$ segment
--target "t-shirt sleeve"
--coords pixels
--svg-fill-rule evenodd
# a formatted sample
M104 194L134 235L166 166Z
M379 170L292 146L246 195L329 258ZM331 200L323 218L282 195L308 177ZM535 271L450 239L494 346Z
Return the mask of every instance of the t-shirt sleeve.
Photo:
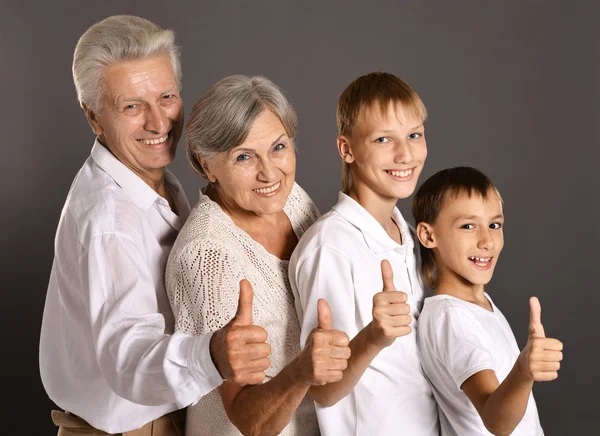
M446 308L435 324L433 331L433 347L439 360L443 364L459 390L463 383L471 376L483 370L495 368L492 355L489 351L493 345L491 339L479 321L468 312L451 306Z
M290 265L290 281L296 300L296 308L301 326L301 346L303 348L310 332L318 325L318 314L317 303L320 298L326 299L331 309L333 328L345 332L352 338L356 333L354 288L351 263L347 257L336 250L326 246L321 246L300 258L298 262L293 259Z
M200 335L207 332L218 330L230 321L234 316L237 310L239 298L239 282L244 278L242 264L235 255L221 245L210 240L206 240L184 247L168 260L166 275L166 285L175 318L175 330L194 335Z

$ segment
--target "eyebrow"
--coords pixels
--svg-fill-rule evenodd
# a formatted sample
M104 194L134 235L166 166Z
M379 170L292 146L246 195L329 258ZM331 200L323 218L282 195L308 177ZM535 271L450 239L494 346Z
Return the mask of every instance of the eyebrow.
M230 155L231 154L241 151L251 152L255 152L255 149L241 147L239 148L235 148L230 151ZM287 135L286 133L282 133L277 139L272 142L271 146L276 145L283 137Z
M456 221L465 220L470 220L480 218L479 216L475 215L468 215L464 216L460 216L455 219L455 223ZM499 214L491 218L493 220L504 218L503 214Z
M394 129L383 129L376 132L381 133L394 133L397 131ZM421 124L420 125L412 127L408 130L416 130L421 128L425 125Z
M117 104L119 102L130 102L134 101L136 102L140 102L144 101L144 99L140 97L130 97L126 98L117 98L116 100ZM172 87L160 93L161 96L172 92L177 90L179 88L175 87Z

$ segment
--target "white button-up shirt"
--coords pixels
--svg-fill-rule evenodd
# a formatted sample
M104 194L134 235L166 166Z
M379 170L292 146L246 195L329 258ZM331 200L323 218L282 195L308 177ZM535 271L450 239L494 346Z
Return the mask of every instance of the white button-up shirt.
M437 409L432 391L420 364L416 338L417 320L424 296L423 288L417 274L415 248L410 228L396 207L392 217L399 227L403 242L402 246L390 238L381 225L359 204L347 195L340 193L338 202L332 211L322 216L303 236L290 260L290 281L296 300L296 307L301 325L301 343L303 347L312 329L317 326L317 303L319 298L327 299L332 311L333 328L347 333L351 338L372 321L373 296L384 289L380 264L383 259L388 259L393 269L395 289L407 293L413 319L411 334L396 339L393 344L380 352L371 363L351 393L331 407L316 406L320 428L323 436L352 435L402 435L435 436L439 435Z
M176 202L179 216L172 212L167 201L158 194L96 141L89 157L75 178L62 212L55 240L55 255L48 288L42 326L40 348L40 368L43 384L49 396L58 406L83 418L96 428L113 434L134 430L163 415L196 402L223 382L210 357L209 345L211 333L195 337L179 332L173 334L173 316L164 286L164 269L172 245L190 210L184 191L175 177L166 171L166 184Z

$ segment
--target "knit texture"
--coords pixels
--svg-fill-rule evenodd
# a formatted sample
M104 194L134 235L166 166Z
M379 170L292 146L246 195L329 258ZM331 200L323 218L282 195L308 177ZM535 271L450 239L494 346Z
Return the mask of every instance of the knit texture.
M294 300L288 278L288 261L277 258L236 225L217 203L201 192L200 200L193 209L178 237L170 254L166 270L166 287L174 313L176 330L197 335L220 329L234 317L238 305L240 280L245 278L251 283L254 291L253 310L253 323L266 329L271 350L271 366L266 372L266 382L272 378L300 352L300 328L295 309ZM186 435L237 435L241 434L229 420L225 412L218 390L214 389L188 410ZM295 183L284 208L298 240L319 216L318 210L306 192ZM311 435L319 433L313 402L306 395L281 435Z

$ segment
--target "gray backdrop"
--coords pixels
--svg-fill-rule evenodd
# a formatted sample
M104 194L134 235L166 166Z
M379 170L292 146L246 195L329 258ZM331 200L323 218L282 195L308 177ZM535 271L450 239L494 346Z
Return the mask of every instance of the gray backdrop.
M546 435L596 435L600 422L596 392L600 385L598 362L597 308L600 301L596 277L599 244L598 169L599 35L597 2L491 1L288 2L284 1L223 2L109 1L0 1L0 74L4 98L1 106L2 144L2 263L4 366L15 389L4 394L10 405L3 413L27 418L24 434L40 435L55 434L48 415L52 406L41 385L38 368L39 327L53 254L53 235L72 179L90 151L94 138L78 105L71 76L72 53L78 37L93 23L113 14L137 14L175 31L183 52L184 100L188 113L195 102L217 79L236 73L265 75L290 93L300 116L298 179L323 212L334 204L340 184L340 165L335 145L335 104L343 88L357 76L375 70L388 70L406 79L420 93L431 115L425 127L430 154L421 180L442 168L458 165L475 165L493 178L505 199L506 246L489 291L511 324L521 347L527 339L529 295L541 298L545 331L565 342L565 359L558 381L534 386L539 410ZM192 203L196 201L199 182L187 166L182 144L172 170L179 176ZM398 204L405 215L410 218L410 200Z

